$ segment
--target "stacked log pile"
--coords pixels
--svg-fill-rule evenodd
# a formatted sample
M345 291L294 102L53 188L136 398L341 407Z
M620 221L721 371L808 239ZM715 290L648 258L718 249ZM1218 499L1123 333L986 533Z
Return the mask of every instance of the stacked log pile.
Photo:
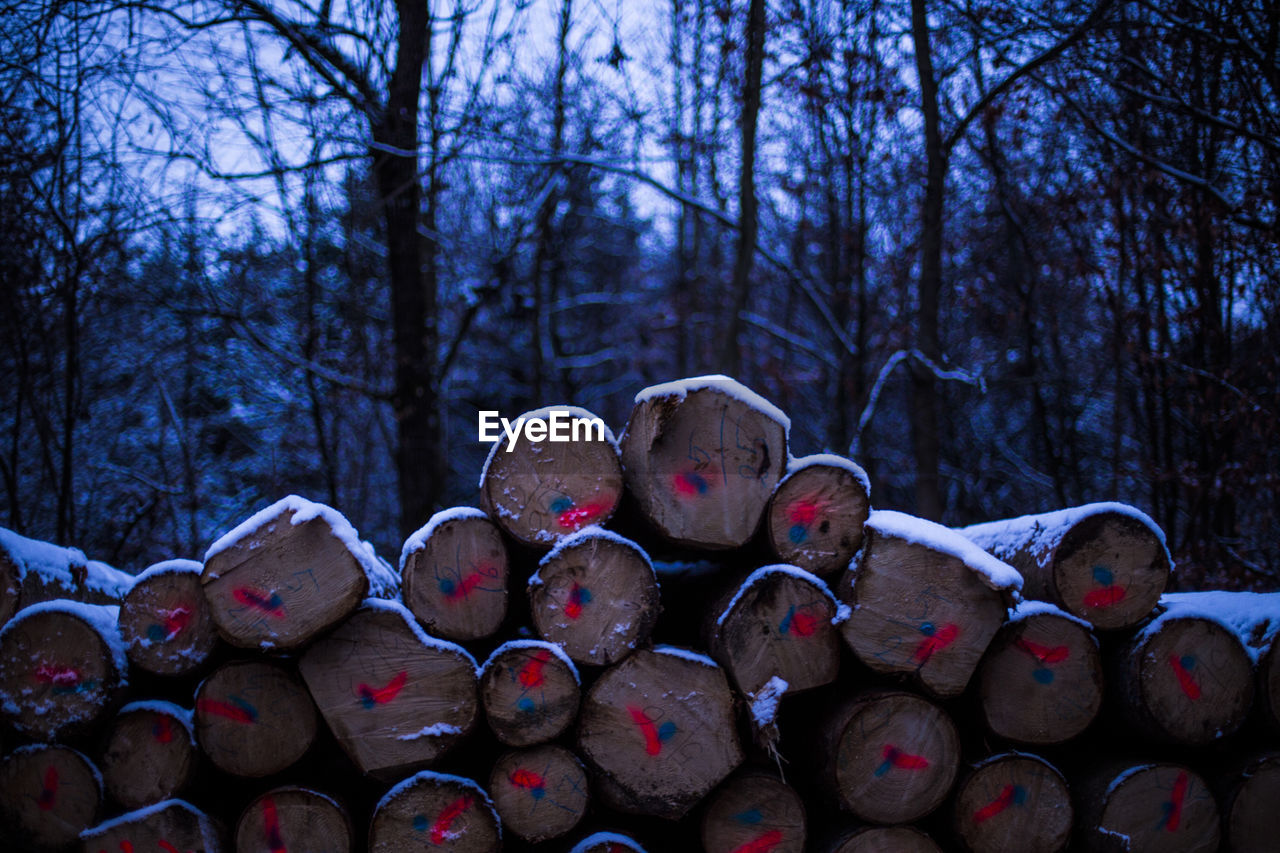
M871 509L869 480L855 462L828 454L792 457L785 413L723 376L645 388L619 441L602 425L559 442L521 435L495 443L481 475L477 505L438 512L404 543L397 570L381 559L338 511L292 495L251 515L213 543L201 562L174 559L130 576L68 550L0 531L0 838L6 851L479 851L784 853L878 851L1265 850L1280 836L1280 593L1165 593L1173 570L1160 528L1133 507L1108 502L954 530L900 513ZM527 413L528 418L594 417L583 410L560 406Z

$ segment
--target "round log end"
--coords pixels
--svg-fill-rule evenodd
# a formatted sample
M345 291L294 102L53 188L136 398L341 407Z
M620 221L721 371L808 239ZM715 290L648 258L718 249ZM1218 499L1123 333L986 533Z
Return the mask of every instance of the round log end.
M1215 799L1202 778L1185 767L1171 764L1149 764L1132 767L1113 777L1104 794L1098 819L1087 831L1083 841L1093 849L1106 850L1115 849L1114 842L1117 837L1127 837L1128 849L1168 853L1211 853L1219 848L1219 812Z
M152 701L127 705L118 714L108 730L101 762L102 773L107 792L120 805L130 810L175 797L190 783L196 771L198 752L192 728L191 713L167 702Z
M490 728L501 743L517 747L530 746L554 739L564 732L577 716L580 700L579 676L571 661L554 644L537 641L514 641L505 644L494 651L482 669L480 688L481 701Z
M1280 756L1273 755L1257 760L1249 765L1235 790L1227 812L1225 824L1228 849L1236 853L1265 850L1280 842L1280 786Z
M1065 849L1070 839L1074 813L1066 780L1056 769L1038 757L1016 753L1007 753L983 761L961 782L954 800L953 826L957 835L972 853L998 853L1009 850L1022 849L1054 853Z
M308 788L288 786L271 790L254 799L239 816L235 831L235 853L284 853L288 851L324 851L328 853L349 853L352 848L352 831L349 816L343 808L329 796Z
M493 768L489 785L495 808L504 828L527 842L538 843L567 834L582 820L589 803L589 788L586 772L579 760L568 750L554 745L540 745L532 748L510 752L500 758Z
M257 661L237 661L218 667L196 690L194 718L197 742L202 750L218 768L231 774L248 777L263 777L283 770L301 758L314 741L317 731L315 706L302 681L291 672L279 666Z
M1168 551L1155 532L1144 523L1126 514L1108 511L1087 515L1063 535L1052 555L1051 581L1060 603L1067 611L1088 621L1100 630L1118 630L1136 625L1149 615L1164 591L1171 571Z
M487 794L472 780L423 771L394 786L375 807L369 830L369 850L373 853L393 853L422 848L459 853L493 853L501 848L501 833L498 817Z
M402 553L402 589L405 606L435 635L460 642L489 637L498 630L507 612L508 555L498 528L479 510L456 508L439 513L407 541Z
M732 853L767 850L771 853L804 853L806 837L806 817L803 802L793 789L780 780L763 773L753 772L735 776L726 781L712 797L702 819L701 836L704 853Z
M767 529L771 547L781 560L826 578L844 570L862 545L863 527L870 510L870 501L864 473L846 460L822 461L822 457L805 457L792 463L794 468L782 479L770 500L767 515Z
M120 629L131 664L149 672L160 675L179 675L193 671L204 663L217 645L218 637L215 623L200 582L202 564L187 560L173 560L153 566L137 576L122 602L119 620Z
M896 827L868 827L858 830L847 836L830 849L830 853L942 853L942 849L927 835L914 827L898 826Z
M0 761L0 813L5 829L3 835L18 848L27 845L35 849L65 849L76 842L81 831L95 824L102 804L102 781L95 767L85 756L68 747L56 745L34 745L17 749Z
M610 832L599 832L591 835L574 845L569 853L646 853L645 849L636 841L627 836Z

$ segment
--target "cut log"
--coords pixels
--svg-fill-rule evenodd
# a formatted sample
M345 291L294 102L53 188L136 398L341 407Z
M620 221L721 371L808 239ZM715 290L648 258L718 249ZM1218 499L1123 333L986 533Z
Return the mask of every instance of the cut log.
M206 663L218 642L217 630L200 582L202 564L189 560L170 560L152 566L137 576L122 600L119 624L131 664L147 672L169 676L190 673Z
M1251 761L1232 786L1223 802L1227 848L1234 853L1242 853L1272 849L1280 842L1280 774L1280 755L1273 754Z
M913 822L932 812L944 801L956 777L959 764L959 741L957 731L949 716L934 704L917 695L901 691L873 691L857 695L835 711L821 728L817 756L826 763L824 780L839 807L865 821L888 824Z
M499 759L492 772L489 783L495 808L504 829L531 843L538 843L565 835L578 825L587 810L589 799L587 775L581 763L569 750L553 745L542 745L527 749L510 752Z
M436 514L406 541L400 559L401 584L405 606L436 636L460 642L487 638L498 630L507 612L508 555L499 530L481 510L467 507L457 507Z
M712 628L709 645L713 655L728 673L740 692L754 696L775 677L787 682L789 692L796 692L827 684L835 679L839 665L839 631L834 623L847 616L848 609L840 607L826 585L816 576L792 566L775 564L756 570L745 580L719 614Z
M102 774L108 795L126 809L130 810L174 797L183 791L192 780L196 771L198 752L194 735L191 712L164 701L142 701L128 704L120 710L107 732L101 763Z
M1038 757L1020 753L1005 753L988 758L977 764L959 786L954 801L953 824L955 833L971 853L1000 853L1011 850L1028 850L1040 853L1053 853L1066 849L1073 825L1074 813L1066 780L1056 768Z
M406 772L438 759L472 729L478 714L476 662L460 645L429 637L400 603L370 599L339 628L307 650L298 667L328 726L344 750L363 772L384 779L403 777Z
M81 836L81 853L128 853L132 851L180 851L184 853L222 853L222 828L201 810L183 800L167 800L114 818L84 832Z
M770 500L767 513L767 530L771 548L783 562L795 565L823 578L829 578L845 569L862 544L864 524L870 511L870 485L866 473L861 468L845 458L828 454L820 454L791 460L786 475L777 487Z
M593 413L573 406L550 406L520 415L530 429L537 420L545 423L545 438L532 442L524 429L514 441L503 435L491 448L480 477L480 497L482 506L510 536L527 546L549 548L560 538L589 525L604 525L615 512L623 492L623 477L618 446L611 430Z
M845 836L833 846L829 848L829 853L942 853L942 849L925 833L912 827L898 826L894 827L864 827Z
M534 625L542 639L559 644L575 663L605 666L620 660L649 637L661 609L655 572L646 553L633 542L598 527L588 527L565 538L541 560L538 570L529 578L528 591Z
M630 837L616 833L608 832L600 832L590 835L579 842L571 849L570 853L647 853L640 844Z
M1218 849L1220 835L1218 807L1211 791L1200 776L1183 766L1164 763L1131 765L1117 772L1106 772L1084 783L1076 804L1082 818L1076 840L1085 849L1093 851L1150 851L1154 853L1211 853Z
M1207 744L1236 731L1245 722L1255 693L1252 661L1237 636L1212 620L1167 613L1150 622L1119 653L1115 689L1135 730L1150 737L1187 744Z
M776 407L730 378L710 375L649 387L638 393L622 442L622 460L626 482L642 513L661 535L677 544L710 549L734 548L745 544L757 531L770 496L786 468L789 419Z
M742 762L743 756L734 726L731 691L723 671L708 657L661 645L653 650L641 650L603 673L589 691L583 705L578 728L579 752L592 764L599 793L620 811L679 819Z
M859 659L875 672L907 674L936 696L953 697L963 692L989 643L1004 620L1009 594L1022 582L1013 569L977 548L968 539L935 523L896 512L876 511L869 516L860 564L852 566L837 586L839 597L852 606L852 614L841 626L842 635Z
M971 526L961 531L981 547L1017 568L1025 577L1024 597L1050 601L1104 631L1133 627L1149 615L1166 586L1172 565L1162 530L1148 516L1123 503L1097 503L1064 510Z
M1274 735L1280 733L1280 639L1273 640L1269 648L1259 661L1257 672L1258 685L1257 689L1260 702L1262 716Z
M1099 648L1087 624L1046 602L1023 602L994 638L980 666L978 677L979 695L986 724L993 734L1019 743L1040 745L1061 743L1082 733L1098 715L1102 704L1104 675Z
M556 644L529 640L518 640L505 643L493 652L482 668L480 682L481 700L489 726L499 741L509 746L524 747L552 740L564 732L577 716L580 699L580 682L576 667Z
M237 661L220 666L196 689L194 717L197 743L217 767L231 774L248 777L262 777L281 771L296 762L313 744L317 731L315 707L302 682L296 675L280 666L256 661Z
M0 630L0 712L19 732L43 741L84 733L103 716L115 699L127 672L127 659L117 625L118 607L54 599L24 608Z
M701 828L702 847L705 853L741 853L745 851L767 851L771 853L804 853L806 837L806 816L803 802L791 787L771 775L758 771L750 771L729 778L712 797L702 819Z
M407 850L437 849L454 853L493 853L501 848L501 834L497 815L487 794L471 779L422 771L398 783L383 797L374 810L369 831L369 850L373 853L400 853Z
M318 791L303 787L287 786L271 790L259 796L244 809L237 823L234 840L236 853L338 853L349 853L352 849L353 836L350 819L346 811L337 801Z
M0 818L3 822L2 837L16 849L61 850L74 845L82 831L95 823L102 804L102 782L97 770L84 755L68 747L57 745L31 745L15 750L0 761Z
M256 514L216 541L206 554L201 581L219 632L233 645L244 648L296 649L343 620L369 595L391 597L397 584L393 571L381 561L344 517L328 507L291 495Z
M132 581L132 576L101 562L89 560L80 549L64 547L24 537L9 529L0 527L0 625L4 624L20 609L41 602L58 599L68 599L92 604L109 605L118 604Z

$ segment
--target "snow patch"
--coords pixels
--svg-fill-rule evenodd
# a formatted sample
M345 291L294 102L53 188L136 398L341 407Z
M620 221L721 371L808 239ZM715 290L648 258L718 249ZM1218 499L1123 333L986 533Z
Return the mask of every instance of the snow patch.
M610 832L597 832L583 839L571 849L569 853L587 853L591 848L603 845L616 845L637 853L645 853L644 848L627 836Z
M754 723L758 729L764 729L773 724L776 719L778 706L782 696L787 692L789 685L787 681L775 675L769 679L761 689L751 697L750 708Z
M397 736L396 740L403 741L412 741L420 738L429 737L437 737L462 734L462 729L456 726L442 722L429 725L413 733Z
M682 379L650 386L636 394L633 403L637 406L647 401L659 398L675 398L682 401L692 392L709 389L720 392L782 424L785 433L789 435L791 424L790 418L779 408L760 395L728 376L716 374Z
M55 584L69 592L76 592L82 587L99 593L108 598L121 599L133 581L133 576L99 561L90 561L80 549L60 546L26 537L6 528L0 527L0 551L7 553L16 570L19 584L31 573L37 574L47 584ZM77 581L76 574L82 574L84 581Z
M118 826L141 821L161 812L174 808L189 812L199 822L204 848L208 850L220 849L217 840L210 831L212 828L208 817L196 807L187 801L178 799L169 799L139 808L98 824L81 832L79 837L83 841L88 841Z
M477 508L466 506L457 506L440 511L431 516L427 523L416 531L405 541L399 561L399 571L403 573L408 557L412 554L423 549L427 541L433 534L437 528L446 523L462 519L477 518L489 520L485 512Z
M183 724L188 734L194 741L193 726L193 711L179 706L171 702L155 699L146 699L129 702L119 710L119 715L135 712L148 712L173 717Z
M132 578L131 589L158 576L170 574L194 574L198 576L203 571L203 565L199 561L187 559L172 559L159 562L152 565Z
M479 798L473 803L478 806L483 805L491 814L498 829L499 838L501 838L501 823L488 793L474 780L460 776L424 770L410 776L393 786L377 803L374 810L375 815L379 812L395 797L409 789L423 783L439 786L450 784L458 785L475 793Z
M1169 620L1183 618L1200 618L1216 623L1238 638L1255 665L1261 656L1280 632L1280 592L1266 593L1218 591L1163 594L1156 609L1160 613L1143 628L1136 641L1142 644Z
M719 668L715 661L707 655L685 648L668 645L657 645L652 650L654 653L672 656L715 668Z
M967 536L931 521L894 511L878 510L871 513L865 525L881 534L905 540L957 558L978 575L988 587L997 590L1020 590L1023 582L1022 576L1011 566L988 553Z
M870 497L871 487L869 477L863 468L848 458L830 453L822 453L799 457L789 457L786 473L776 486L775 491L788 479L805 468L821 466L838 468L848 472L860 483L865 493Z
M1093 627L1088 621L1071 614L1049 602L1034 600L1020 600L1009 612L1008 622L1014 622L1038 615L1050 615L1068 620L1083 627L1092 633Z

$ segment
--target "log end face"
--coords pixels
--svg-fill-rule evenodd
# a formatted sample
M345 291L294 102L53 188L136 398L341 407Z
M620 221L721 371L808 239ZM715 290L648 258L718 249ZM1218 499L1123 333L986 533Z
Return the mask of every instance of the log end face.
M772 853L804 853L806 838L806 818L804 804L792 788L779 780L761 773L748 773L728 780L713 796L703 816L701 831L703 848L706 853L732 853L743 850L768 850Z
M954 800L953 827L970 851L986 851L1023 849L1056 853L1065 849L1070 839L1074 816L1068 784L1057 770L1039 758L1011 753L982 762L961 784Z
M863 525L871 511L869 497L862 481L846 468L829 465L811 465L786 476L770 499L766 518L769 540L774 552L781 560L826 578L844 569L863 544Z
M1151 764L1124 771L1110 784L1097 824L1090 828L1085 842L1099 849L1108 849L1108 839L1126 835L1130 840L1130 849L1160 851L1172 853L1211 853L1218 849L1220 836L1219 811L1214 797L1202 778L1185 767L1171 764Z
M313 743L317 732L316 709L302 681L290 672L276 665L255 661L237 661L218 668L196 689L194 722L197 741L202 750L217 767L234 775L256 778L282 771L298 761Z
M585 769L574 755L560 746L544 745L529 749L510 752L500 758L493 768L489 782L495 808L505 830L530 843L539 843L565 835L576 827L585 815L589 804L589 787Z
M513 646L495 651L484 667L480 688L482 703L490 728L499 741L509 746L526 747L554 739L564 732L577 716L580 700L578 677L568 664L550 649L531 644Z
M269 853L285 853L291 851L325 850L329 853L351 853L353 839L349 816L333 799L317 791L299 787L282 787L264 793L247 806L237 821L234 838L236 850Z
M122 602L120 616L120 629L131 664L157 675L180 675L194 670L206 661L218 643L218 634L211 610L205 597L198 571L164 573L147 578L132 586Z
M437 636L461 642L486 638L498 630L507 612L509 559L498 528L484 516L471 516L441 523L419 547L406 554L401 575L404 602L415 617Z
M8 839L17 844L28 843L38 849L64 849L76 842L80 830L95 823L102 804L102 788L97 771L86 757L68 747L53 745L40 745L19 748L0 761L0 816L9 833Z
M456 853L490 853L501 849L501 834L498 817L487 794L471 780L424 771L406 779L392 788L376 806L370 823L368 849L373 853L400 853L405 850L438 848Z
M1166 587L1171 571L1169 555L1165 546L1152 529L1135 518L1117 512L1103 512L1085 517L1064 534L1052 555L1050 577L1055 599L1070 613L1084 619L1100 630L1119 630L1137 625L1154 609Z
M1272 755L1254 763L1249 767L1231 803L1225 824L1228 850L1237 851L1263 850L1275 844L1280 837L1280 810L1275 805L1280 802L1280 757Z

